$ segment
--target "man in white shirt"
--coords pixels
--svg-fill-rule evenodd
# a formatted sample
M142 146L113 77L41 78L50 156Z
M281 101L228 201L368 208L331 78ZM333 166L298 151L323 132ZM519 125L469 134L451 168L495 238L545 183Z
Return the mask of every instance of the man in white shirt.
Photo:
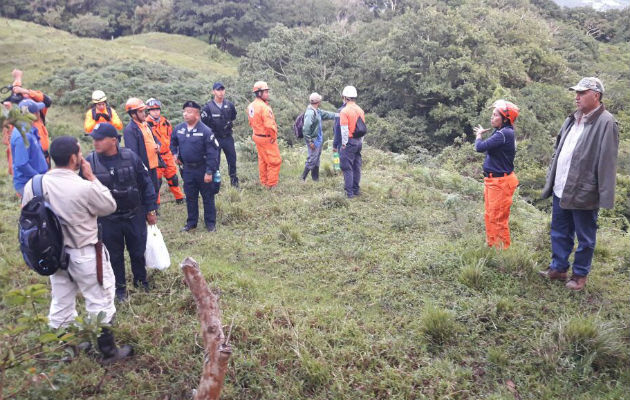
M83 159L78 139L68 136L60 136L52 142L49 152L56 166L43 176L42 185L44 197L60 220L66 252L69 257L68 269L60 269L50 277L52 297L49 315L49 326L54 329L70 325L78 315L75 304L77 292L80 292L85 300L85 308L91 316L95 317L100 313L104 313L103 323L110 324L116 311L114 303L115 280L107 251L103 246L102 263L102 282L98 281L96 245L98 241L98 231L97 218L108 215L116 210L116 203L109 190L96 179L89 164ZM117 347L110 329L104 326L98 338L98 346L103 355L103 363L107 364L128 357L133 353L133 349L127 345ZM33 198L32 179L24 186L23 206ZM84 179L78 176L76 171L80 169Z

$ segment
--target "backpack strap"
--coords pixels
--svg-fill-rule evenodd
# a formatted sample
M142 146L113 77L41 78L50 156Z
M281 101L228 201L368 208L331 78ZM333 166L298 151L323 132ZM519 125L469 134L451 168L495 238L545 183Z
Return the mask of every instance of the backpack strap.
M32 179L32 185L33 195L34 197L43 196L43 183L42 185L43 178L43 174L36 174Z

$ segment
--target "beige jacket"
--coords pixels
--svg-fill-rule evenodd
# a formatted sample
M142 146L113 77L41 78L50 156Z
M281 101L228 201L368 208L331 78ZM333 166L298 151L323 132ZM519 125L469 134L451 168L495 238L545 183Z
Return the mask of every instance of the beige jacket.
M79 248L96 243L98 239L98 231L97 218L111 214L116 210L116 203L109 190L96 179L92 181L84 180L71 170L56 167L45 174L42 181L44 196L60 220L64 237L64 244L71 248ZM25 185L22 203L24 205L33 198L32 180Z

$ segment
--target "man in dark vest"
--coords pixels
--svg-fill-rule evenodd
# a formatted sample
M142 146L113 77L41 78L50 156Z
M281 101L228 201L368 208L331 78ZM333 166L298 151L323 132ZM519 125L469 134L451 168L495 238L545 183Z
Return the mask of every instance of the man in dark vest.
M93 173L102 184L109 188L116 202L117 207L115 212L108 216L99 218L103 236L103 241L110 254L110 259L116 282L116 298L121 302L127 298L124 256L125 242L130 258L134 287L142 286L145 291L149 291L144 253L146 248L147 232L146 224L154 225L157 221L156 212L156 192L146 169L139 157L130 149L118 147L118 133L115 127L108 123L101 123L96 125L92 133L95 151L89 154L86 159L90 163Z
M202 108L201 119L204 124L210 127L216 138L219 143L219 164L220 162L220 152L223 151L227 161L231 185L237 188L239 183L236 170L236 164L237 158L232 130L233 122L236 118L237 112L233 103L225 98L225 86L220 82L215 82L213 86L213 92L214 98L206 103Z

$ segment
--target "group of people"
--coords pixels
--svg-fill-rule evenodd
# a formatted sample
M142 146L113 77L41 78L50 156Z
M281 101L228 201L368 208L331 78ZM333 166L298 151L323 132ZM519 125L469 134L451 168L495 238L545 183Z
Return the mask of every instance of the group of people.
M185 196L188 215L183 231L196 229L199 217L198 195L203 199L205 228L210 231L217 229L214 197L220 186L220 150L226 154L231 185L239 187L232 126L237 114L234 104L225 99L225 86L217 81L212 87L214 98L203 106L190 99L182 105L184 122L174 127L161 113L161 101L130 98L124 107L131 121L125 127L101 90L94 91L91 105L85 116L85 131L93 139L94 151L84 158L77 137L59 136L49 145L44 119L51 100L40 92L21 88L21 74L14 73L12 101L25 113L33 114L33 126L24 137L16 125L3 124L4 135L10 132L10 153L15 187L25 205L33 196L33 188L28 183L34 175L45 173L43 184L44 196L61 220L70 266L51 275L52 295L48 324L54 328L67 325L76 318L75 297L78 290L84 295L88 313L105 312L104 323L109 323L116 312L114 300L127 300L124 251L126 245L130 258L134 285L149 292L144 256L148 225L156 224L161 177L165 178L177 202L182 204ZM577 290L584 288L593 256L599 207L613 207L618 143L618 124L601 102L605 89L599 79L588 77L569 89L576 91L577 111L567 118L559 132L543 195L554 197L551 228L552 262L542 275L550 279L566 281L567 288ZM504 249L510 247L509 216L513 194L519 182L513 170L516 147L514 126L520 109L512 102L501 100L494 103L491 120L492 134L484 140L483 135L488 129L475 127L475 150L487 153L483 166L486 236L488 246ZM348 85L342 91L343 105L335 112L321 110L322 95L311 93L304 117L303 134L308 154L301 180L310 175L317 182L323 141L322 120L334 120L333 150L339 152L346 196L350 198L360 195L362 137L358 133L358 125L365 122L364 111L356 104L357 89ZM259 80L253 87L254 100L246 108L258 154L259 179L262 185L271 189L277 185L282 161L278 145L278 128L269 101L269 85ZM130 356L133 350L128 346L117 347L111 331L105 328L97 342L107 362ZM571 280L567 274L576 234L578 241ZM183 179L184 194L178 187L178 165ZM104 276L97 281L96 270L101 267ZM124 148L120 146L120 129L123 129ZM50 157L56 166L48 172Z
M591 267L596 241L598 212L600 208L613 208L615 195L617 160L619 141L618 123L601 101L605 91L602 81L595 77L585 77L569 89L575 92L576 111L567 117L556 138L553 155L542 194L543 199L553 196L551 230L550 234L552 254L550 265L539 274L547 279L562 281L569 290L581 290L585 287ZM486 237L488 246L505 249L510 246L509 217L513 194L519 182L514 172L514 161L516 150L514 124L520 109L512 102L500 100L493 104L491 124L495 131L483 141L483 133L489 130L479 125L474 130L476 136L475 151L487 153L483 164ZM572 274L569 278L570 256L574 253ZM578 245L574 252L576 236Z

